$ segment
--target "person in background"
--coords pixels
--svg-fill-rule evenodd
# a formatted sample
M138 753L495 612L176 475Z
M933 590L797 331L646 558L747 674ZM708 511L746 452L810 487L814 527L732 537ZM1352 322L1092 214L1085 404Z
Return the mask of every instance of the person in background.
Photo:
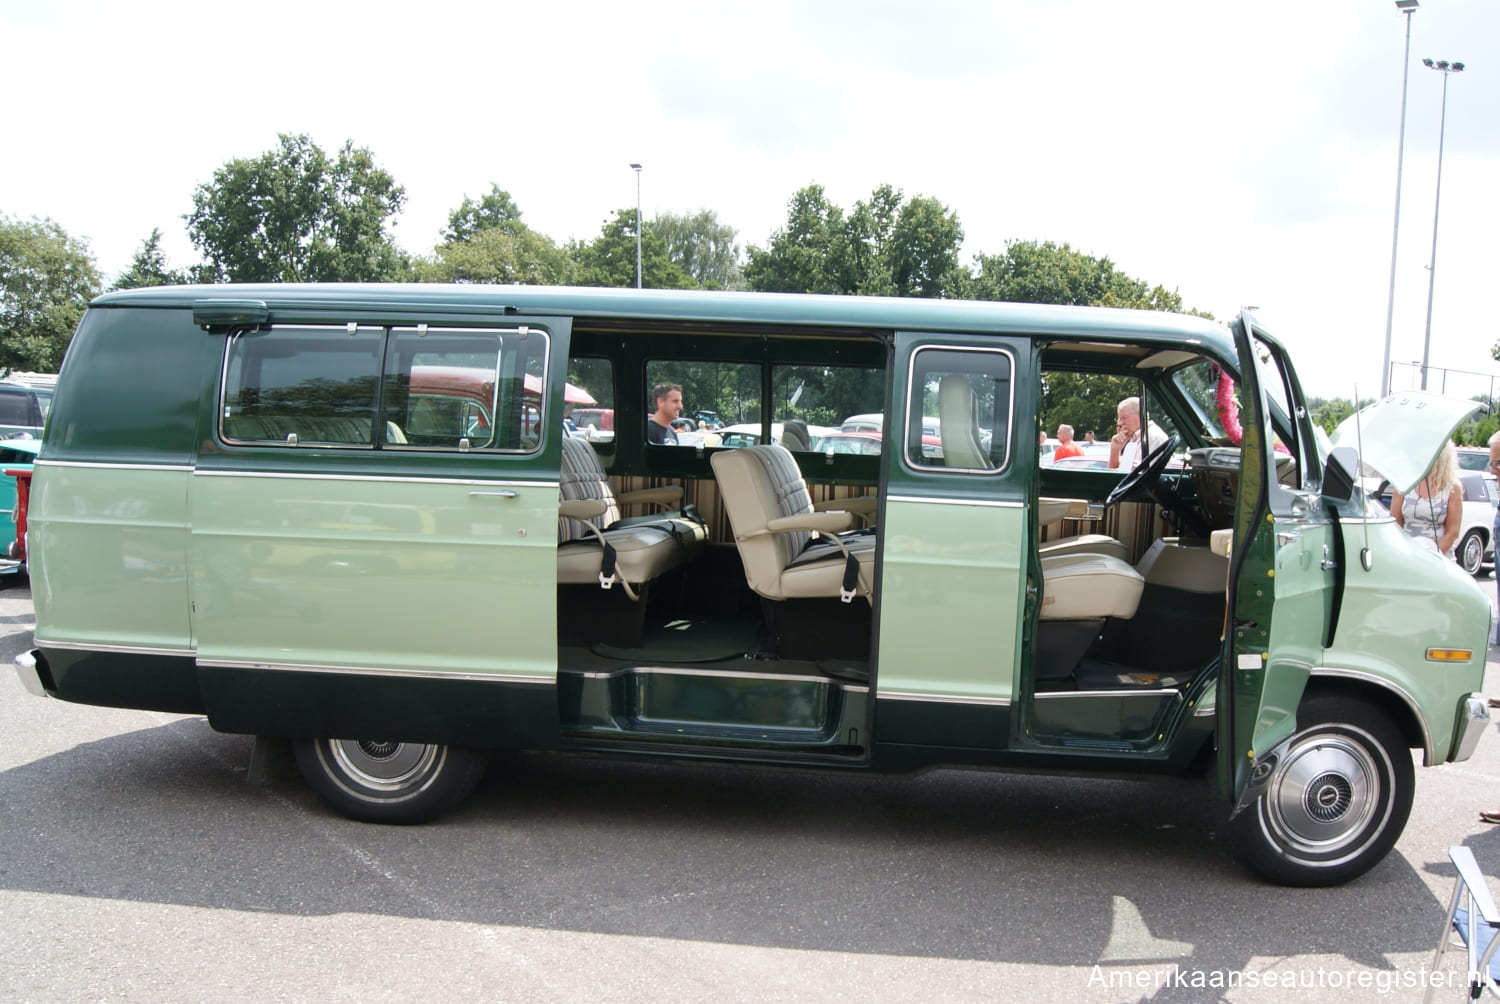
M648 443L659 445L678 445L678 438L672 423L679 418L683 409L683 399L680 385L669 383L663 383L656 386L652 391L654 411L648 418L646 437Z
M1142 456L1140 402L1139 397L1131 396L1122 400L1117 407L1117 430L1110 442L1110 450L1109 465L1110 469L1122 468L1132 471L1139 463Z
M1085 434L1084 441L1087 446L1091 446L1095 444L1096 440L1094 430L1090 429Z
M1083 447L1074 440L1074 431L1071 425L1059 424L1056 435L1059 444L1052 454L1054 462L1069 457L1083 456Z
M1047 439L1047 435L1044 429L1039 431L1039 447L1045 447Z
M1444 446L1422 480L1408 497L1393 491L1390 507L1391 514L1409 535L1442 555L1453 557L1455 544L1461 529L1463 496L1457 473L1457 458L1455 446L1450 439Z

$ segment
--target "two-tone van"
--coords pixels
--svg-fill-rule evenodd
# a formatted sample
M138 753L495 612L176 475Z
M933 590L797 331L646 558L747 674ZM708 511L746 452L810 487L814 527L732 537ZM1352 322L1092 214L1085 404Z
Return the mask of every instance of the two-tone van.
M1288 353L1247 314L1228 324L1158 312L930 300L462 285L266 285L156 288L105 294L90 305L66 354L31 491L28 547L36 613L35 649L17 662L28 688L66 701L204 715L215 730L290 740L305 780L337 810L365 821L415 822L445 811L472 789L490 749L727 761L828 770L903 772L945 766L1111 775L1202 774L1224 802L1236 853L1264 876L1290 884L1338 884L1379 863L1401 833L1413 801L1415 750L1426 766L1467 759L1489 717L1480 691L1491 615L1486 596L1454 563L1420 551L1356 485L1361 462L1409 489L1473 405L1415 393L1386 399L1332 444L1312 424ZM1130 471L1040 466L1037 433L1063 386L1080 399L1134 395L1162 440ZM664 381L682 385L687 405L761 427L759 443L739 448L648 444L648 391ZM832 425L855 414L881 415L881 448L872 456L771 443L774 424ZM569 385L614 415L612 440L592 442L565 434ZM936 416L941 450L924 449L924 417Z

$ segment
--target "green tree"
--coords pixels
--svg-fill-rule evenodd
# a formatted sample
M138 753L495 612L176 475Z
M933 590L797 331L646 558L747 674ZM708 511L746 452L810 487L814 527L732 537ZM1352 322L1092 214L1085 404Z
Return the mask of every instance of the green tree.
M646 223L646 234L660 237L665 242L668 258L691 277L698 286L705 289L727 290L744 288L745 281L740 262L740 246L736 243L737 231L727 224L721 223L712 210L702 209L692 214L662 214Z
M827 199L822 186L814 184L797 191L789 202L787 224L772 234L768 249L749 246L745 277L751 289L767 291L823 293L853 292L847 245L847 230L843 211Z
M51 219L14 220L0 214L0 365L22 370L55 371L89 300L99 293L103 281L85 241L72 237Z
M637 244L636 239L636 208L616 210L614 219L605 222L598 237L589 243L571 242L567 250L577 267L577 281L582 285L608 287L632 287L636 285ZM647 227L640 236L642 285L647 288L693 288L695 284L691 276L669 258L665 240Z
M189 280L184 270L170 269L165 254L160 247L162 232L155 227L135 255L129 268L117 278L110 288L115 290L155 286L181 284Z
M519 223L516 227L488 226L475 231L470 238L438 245L432 258L418 260L414 265L416 279L426 282L449 282L545 284L569 284L576 281L577 267L566 251L558 247L547 237Z
M521 212L508 193L492 182L490 191L476 201L465 195L459 207L450 214L448 227L443 234L445 241L451 243L466 241L471 239L482 230L497 228L507 233L516 233L525 226L521 222Z
M278 147L252 160L234 159L216 171L212 181L194 190L194 210L185 216L191 240L206 260L200 275L214 281L374 281L403 277L408 269L406 258L387 234L387 227L405 203L405 192L387 172L377 167L369 150L347 143L331 158L306 135L281 135Z
M886 184L878 187L867 201L858 201L848 214L828 200L821 186L813 184L797 192L789 203L787 225L773 233L768 248L749 247L745 274L751 288L775 291L935 297L943 295L956 281L958 250L964 235L956 215L935 199L920 197L904 200L900 191Z

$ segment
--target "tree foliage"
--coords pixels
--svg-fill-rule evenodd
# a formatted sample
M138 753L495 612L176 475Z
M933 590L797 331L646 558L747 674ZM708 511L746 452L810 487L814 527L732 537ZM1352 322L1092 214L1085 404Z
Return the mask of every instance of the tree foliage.
M813 184L798 191L789 202L787 224L773 233L768 248L749 247L745 276L752 289L772 291L932 297L943 296L959 270L957 257L964 233L956 215L935 199L918 197L903 201L901 192L885 184L875 190L868 201L858 201L849 213L829 201L821 185Z
M189 280L185 271L169 268L165 254L160 247L162 234L159 228L154 228L135 255L129 268L117 278L110 288L115 290L155 286L180 284Z
M722 290L744 288L745 282L740 262L740 246L736 243L737 229L719 221L713 210L702 209L692 214L661 214L646 223L646 234L660 237L665 243L668 258L693 279L699 288Z
M71 236L51 219L14 220L0 214L0 365L22 370L55 371L87 304L100 290L102 279L84 241Z
M212 182L198 186L193 195L194 210L185 217L192 243L205 257L201 277L217 281L375 281L405 277L407 260L388 235L387 226L404 205L405 193L388 172L376 166L371 152L347 142L332 159L306 135L281 135L278 147L254 159L234 159L216 171Z
M1109 257L1100 258L1074 250L1067 244L1015 240L1007 243L1005 253L976 256L973 269L959 278L953 292L966 299L1123 307L1137 309L1184 311L1180 295L1159 285L1152 287L1119 271Z
M508 192L491 183L490 191L476 201L465 195L460 205L450 214L448 227L443 234L446 243L452 243L470 240L481 231L494 228L513 235L523 228L520 210Z
M607 287L632 287L636 285L637 244L636 239L637 210L633 207L617 210L613 219L605 222L598 237L589 243L571 242L567 250L577 267L577 280L581 285ZM642 233L640 246L642 287L684 289L696 286L692 277L670 258L664 238L647 227Z
M414 269L418 281L433 282L511 283L560 285L574 283L577 267L566 251L556 246L550 239L521 224L514 227L489 226L476 230L470 238L438 245L432 258L416 261Z

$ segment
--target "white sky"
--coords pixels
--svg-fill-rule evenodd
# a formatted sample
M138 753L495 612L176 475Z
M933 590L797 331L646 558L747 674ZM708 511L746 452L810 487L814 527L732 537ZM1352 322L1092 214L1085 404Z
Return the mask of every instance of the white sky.
M1155 0L1011 0L672 2L263 2L252 4L0 0L0 34L11 88L0 168L0 214L50 217L88 243L108 279L119 273L155 226L175 267L198 260L183 229L193 190L228 160L272 150L278 132L308 134L330 152L352 139L407 188L408 204L394 232L407 251L426 254L463 195L481 196L493 181L512 194L528 224L558 241L593 238L614 209L634 206L639 161L645 214L712 209L748 243L765 246L796 189L816 181L846 210L883 182L956 210L966 234L963 258L1002 251L1008 238L1066 242L1225 320L1247 303L1292 349L1307 391L1328 397L1378 393L1390 278L1405 21L1390 0ZM1490 392L1496 326L1486 321L1500 222L1500 4L1492 0L1425 0L1413 18L1392 362L1422 358L1434 213L1442 75L1420 65L1423 56L1469 63L1449 81L1430 364L1484 375L1447 377L1449 394ZM1415 366L1395 366L1393 387L1415 386Z

